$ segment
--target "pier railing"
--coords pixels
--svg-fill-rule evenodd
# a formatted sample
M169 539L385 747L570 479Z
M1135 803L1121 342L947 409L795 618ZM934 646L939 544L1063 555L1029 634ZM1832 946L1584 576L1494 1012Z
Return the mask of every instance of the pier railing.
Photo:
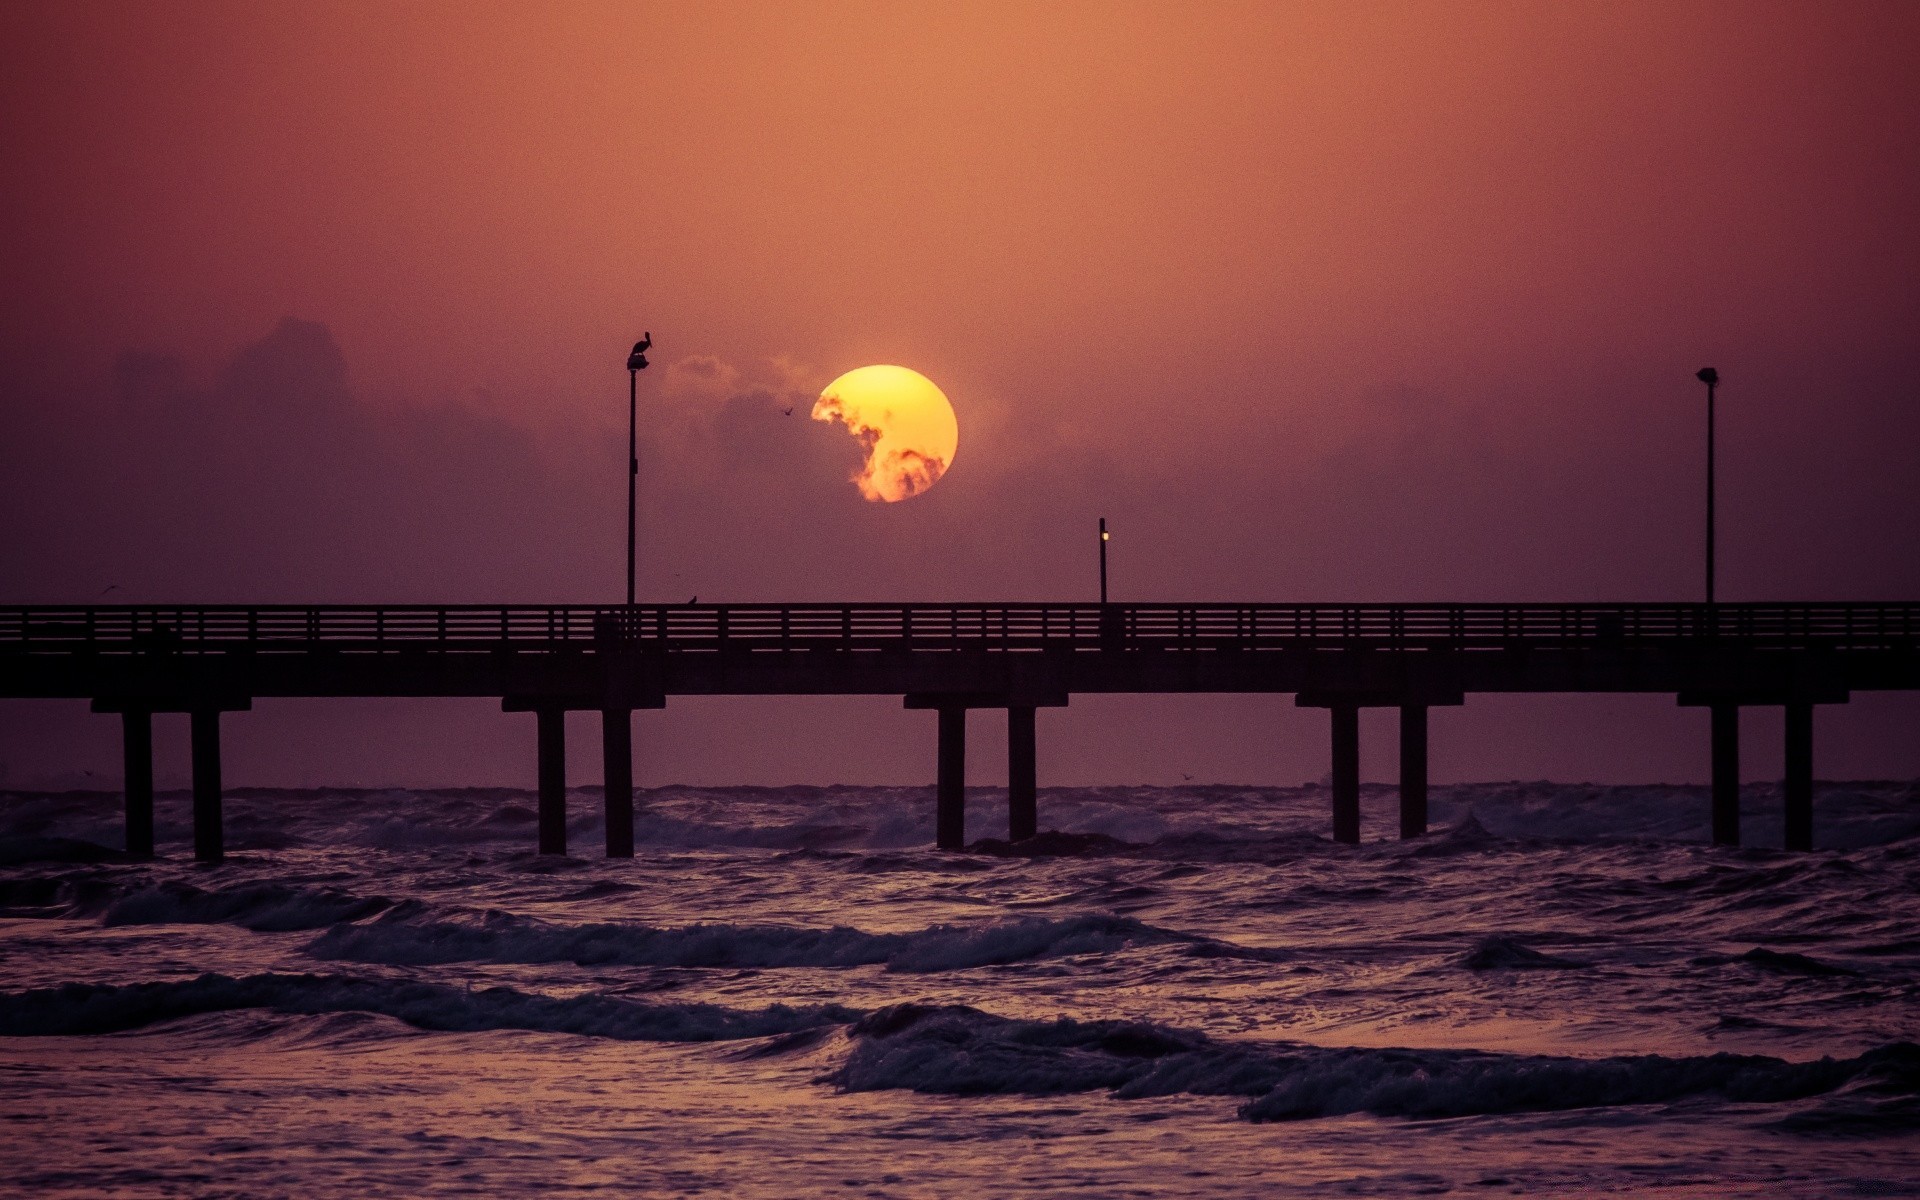
M1289 649L1294 648L1486 649L1595 647L1625 643L1727 641L1749 648L1879 650L1920 647L1920 605L1864 603L1744 604L1051 604L865 604L606 606L0 606L0 654L413 653L582 650L636 643L668 651L915 650Z

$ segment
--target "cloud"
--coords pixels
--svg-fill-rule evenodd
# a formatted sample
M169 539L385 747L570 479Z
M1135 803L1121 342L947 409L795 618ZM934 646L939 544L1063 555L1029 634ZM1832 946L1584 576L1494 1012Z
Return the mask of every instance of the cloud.
M707 355L689 355L675 361L667 367L663 389L668 396L724 397L733 393L739 384L740 374L736 368L718 358Z
M766 361L781 391L817 395L830 381L829 375L818 368L802 362L788 355L782 354L772 356Z

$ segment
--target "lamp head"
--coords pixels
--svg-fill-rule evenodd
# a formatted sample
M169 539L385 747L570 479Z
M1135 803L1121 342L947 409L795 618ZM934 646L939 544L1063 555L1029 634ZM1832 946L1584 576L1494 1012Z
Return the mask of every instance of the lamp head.
M644 334L642 339L635 343L627 361L627 369L635 371L645 368L649 365L644 353L651 347L650 332Z
M1710 367L1706 367L1697 372L1696 378L1711 387L1718 383L1719 379L1717 369Z

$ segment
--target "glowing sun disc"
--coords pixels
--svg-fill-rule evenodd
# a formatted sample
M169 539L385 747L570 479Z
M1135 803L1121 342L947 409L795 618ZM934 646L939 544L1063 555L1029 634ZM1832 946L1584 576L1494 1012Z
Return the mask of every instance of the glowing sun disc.
M865 499L878 502L897 502L925 492L945 474L957 449L957 418L945 394L926 377L908 368L892 365L872 365L847 372L826 386L810 413L814 420L843 423L867 453L864 463L850 478Z

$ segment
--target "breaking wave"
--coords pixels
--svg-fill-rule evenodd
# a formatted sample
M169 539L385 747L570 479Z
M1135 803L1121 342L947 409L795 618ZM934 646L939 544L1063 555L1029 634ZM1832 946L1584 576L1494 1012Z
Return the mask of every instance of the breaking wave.
M257 932L291 932L325 928L339 922L360 920L391 908L393 902L383 897L362 897L332 888L315 889L272 883L252 883L208 890L174 880L132 892L108 904L99 917L104 926L171 924L231 924Z
M1589 966L1583 962L1552 955L1533 949L1510 937L1493 935L1481 939L1461 960L1461 965L1475 971L1502 969L1573 969Z
M1106 1092L1120 1101L1180 1094L1239 1098L1238 1116L1249 1121L1293 1121L1356 1114L1417 1119L1532 1113L1694 1101L1773 1104L1821 1098L1824 1104L1778 1117L1778 1128L1826 1133L1906 1133L1920 1128L1920 1045L1894 1042L1851 1058L1795 1062L1759 1055L1569 1057L1426 1049L1331 1048L1291 1043L1234 1043L1146 1022L1012 1019L957 1005L897 1004L868 1013L834 1004L744 1010L703 1003L653 1003L604 994L550 996L497 986L478 990L428 982L308 974L204 975L194 979L121 985L75 984L0 995L0 1037L44 1037L117 1033L196 1016L254 1010L289 1016L372 1014L431 1032L530 1031L618 1040L691 1043L764 1040L747 1052L761 1057L812 1049L836 1028L846 1027L850 1049L840 1065L820 1080L846 1091L908 1090L928 1094L975 1096Z
M441 1032L512 1030L552 1032L628 1041L702 1042L765 1037L843 1023L858 1017L858 1012L835 1005L792 1007L778 1004L750 1012L701 1003L654 1004L600 995L553 997L499 987L475 990L432 983L313 975L262 974L238 977L206 973L192 980L116 985L74 983L17 993L0 993L0 1036L62 1036L119 1032L192 1016L257 1008L287 1015L370 1013L390 1017L420 1029Z
M1116 951L1138 946L1183 945L1210 956L1264 958L1266 953L1153 926L1127 917L1086 915L1055 919L1032 917L898 933L873 933L847 927L816 929L776 925L705 924L665 929L632 924L557 925L507 914L490 914L477 924L399 919L331 927L305 948L315 958L394 966L423 966L461 962L734 968L842 968L882 964L891 973L933 973Z
M1651 1055L1588 1059L1463 1051L1316 1047L1289 1043L1261 1046L1227 1043L1151 1024L1119 1021L1022 1021L993 1016L968 1007L904 1004L877 1010L852 1025L855 1048L829 1081L850 1092L895 1089L954 1095L1043 1094L1106 1091L1122 1099L1184 1094L1245 1097L1238 1115L1253 1121L1297 1120L1353 1114L1425 1119L1665 1103L1694 1099L1766 1104L1802 1099L1863 1083L1884 1094L1910 1097L1920 1089L1920 1045L1894 1043L1849 1059L1793 1062L1766 1056L1722 1054L1680 1058Z

